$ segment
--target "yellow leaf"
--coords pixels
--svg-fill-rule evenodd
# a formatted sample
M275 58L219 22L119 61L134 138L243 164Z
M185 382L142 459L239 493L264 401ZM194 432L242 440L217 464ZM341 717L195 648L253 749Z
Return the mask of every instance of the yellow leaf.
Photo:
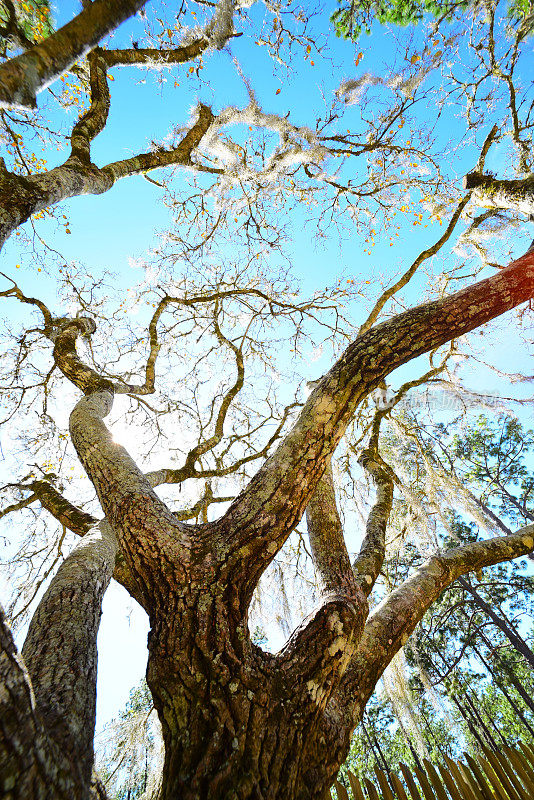
M422 58L418 55L415 54L411 57L410 62L412 64L414 64L418 62Z

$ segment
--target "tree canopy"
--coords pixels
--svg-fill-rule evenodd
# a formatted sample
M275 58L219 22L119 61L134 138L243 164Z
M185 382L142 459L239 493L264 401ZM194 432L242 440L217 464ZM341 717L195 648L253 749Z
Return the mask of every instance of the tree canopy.
M100 797L133 792L161 797L301 800L326 797L360 723L366 742L396 733L390 710L371 699L382 674L393 707L439 678L456 702L465 736L481 736L468 703L454 687L473 687L478 657L486 707L504 708L483 677L494 668L529 731L529 643L511 616L530 587L526 574L510 563L533 552L531 434L522 424L530 379L525 355L534 285L530 3L450 3L437 20L433 4L352 4L349 38L374 19L393 27L373 30L370 47L336 38L325 13L297 3L186 2L178 8L162 3L94 1L69 10L51 27L46 5L1 6L4 48L0 68L0 232L5 355L0 366L2 399L6 589L0 653L0 776L5 797ZM146 684L135 691L117 729L124 740L152 703L161 728L160 772L146 769L147 753L157 751L155 715L116 769L108 758L99 778L94 763L97 638L103 599L113 577L147 615L150 627ZM430 731L447 748L442 724ZM421 699L421 716L435 696ZM412 732L423 718L413 711Z

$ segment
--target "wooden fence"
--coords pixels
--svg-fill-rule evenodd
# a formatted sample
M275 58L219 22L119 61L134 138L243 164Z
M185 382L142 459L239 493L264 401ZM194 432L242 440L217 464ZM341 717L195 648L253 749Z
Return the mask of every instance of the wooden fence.
M465 753L463 762L457 762L445 757L445 764L436 767L424 758L424 769L411 769L400 763L402 778L390 771L388 775L376 766L374 767L377 783L373 783L366 778L361 782L352 772L347 773L352 796L339 781L334 784L338 800L534 800L534 750L522 742L517 749L504 747L497 753L485 748L482 754L474 758Z

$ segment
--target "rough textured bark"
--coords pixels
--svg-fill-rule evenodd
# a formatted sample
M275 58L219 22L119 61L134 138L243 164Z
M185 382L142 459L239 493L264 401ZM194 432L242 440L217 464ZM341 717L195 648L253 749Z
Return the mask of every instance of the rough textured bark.
M13 107L32 108L36 106L36 94L50 84L78 60L95 47L100 40L143 6L147 0L94 0L94 2L86 3L81 13L59 30L43 41L19 56L8 61L0 67L0 107Z
M477 173L471 173L464 177L464 188L473 189L471 200L478 205L488 208L508 209L522 212L534 220L534 177L530 176L524 179L510 180L502 180L489 175Z
M393 368L476 327L534 295L534 254L530 254L497 274L443 300L412 309L361 334L313 390L293 429L219 521L187 526L171 513L124 448L114 442L103 420L112 407L114 386L81 361L76 351L76 337L95 328L90 319L48 320L57 368L85 394L71 414L70 437L93 484L151 624L147 678L162 725L165 747L162 799L307 800L324 798L349 748L350 736L380 675L439 593L463 573L529 553L534 547L534 525L520 532L438 554L406 580L369 619L361 570L374 581L383 556L385 526L391 502L391 480L374 455L365 462L377 485L377 498L354 576L344 550L329 466L332 453L359 403ZM251 642L247 622L249 602L259 577L286 540L308 506L312 544L325 589L319 607L298 627L280 654L267 654ZM46 665L52 654L43 649L44 616L35 620L25 651L35 675L37 702L44 720L53 720L59 705ZM67 754L73 737L72 721L62 719L55 731ZM89 756L78 767L87 777ZM61 591L57 618L64 617ZM95 607L87 622L94 631ZM333 542L334 559L327 551L327 541Z
M386 467L380 461L375 447L375 452L365 451L359 461L372 477L376 487L376 498L367 520L365 535L358 556L355 561L353 567L358 584L362 586L365 593L369 595L382 567L385 554L385 537L386 529L393 502L393 480Z
M323 594L336 593L354 597L357 593L356 584L345 542L342 525L337 507L331 460L326 463L325 471L315 490L306 508L307 529L314 565L319 577Z
M0 608L0 794L6 800L20 800L30 798L38 800L51 797L65 798L77 796L74 778L70 776L69 765L58 749L51 744L36 709L30 679L23 661L17 651L3 613Z
M2 796L10 799L73 798L84 800L94 795L96 783L92 790L93 746L96 703L97 635L100 620L102 600L113 571L117 540L108 525L102 522L99 527L86 535L59 568L33 616L20 658L17 652L10 633L2 617L0 663L0 705L0 784L3 788Z
M90 785L94 757L93 742L96 707L96 682L97 660L96 641L103 597L109 583L115 562L116 540L108 525L102 522L99 527L82 538L74 550L60 566L33 617L22 650L22 655L31 679L35 698L35 704L50 738L55 742L72 765L72 773L81 787Z

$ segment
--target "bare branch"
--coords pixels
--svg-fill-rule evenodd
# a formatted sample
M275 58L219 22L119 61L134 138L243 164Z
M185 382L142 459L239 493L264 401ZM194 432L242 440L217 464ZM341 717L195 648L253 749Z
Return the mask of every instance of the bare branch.
M191 153L196 148L215 118L210 108L201 104L198 111L198 118L178 146L169 150L161 149L151 153L143 153L107 165L100 170L102 174L111 176L114 181L124 177L175 164L187 165L191 163Z
M384 291L376 302L371 312L359 330L360 335L368 331L375 323L388 300L404 287L411 279L421 264L426 260L437 253L450 237L460 217L463 210L468 203L471 197L471 193L469 193L459 202L442 236L432 245L421 252L417 257L409 268L394 284Z
M528 525L511 535L471 543L433 556L395 590L388 597L369 618L359 644L357 653L347 673L343 689L352 693L359 708L363 707L374 688L378 679L394 655L406 642L418 623L441 592L461 575L529 554L534 549L534 525Z
M337 508L331 463L329 459L323 474L306 508L306 516L310 547L315 568L318 574L323 595L335 594L352 598L357 597L356 584L344 538L342 525Z

